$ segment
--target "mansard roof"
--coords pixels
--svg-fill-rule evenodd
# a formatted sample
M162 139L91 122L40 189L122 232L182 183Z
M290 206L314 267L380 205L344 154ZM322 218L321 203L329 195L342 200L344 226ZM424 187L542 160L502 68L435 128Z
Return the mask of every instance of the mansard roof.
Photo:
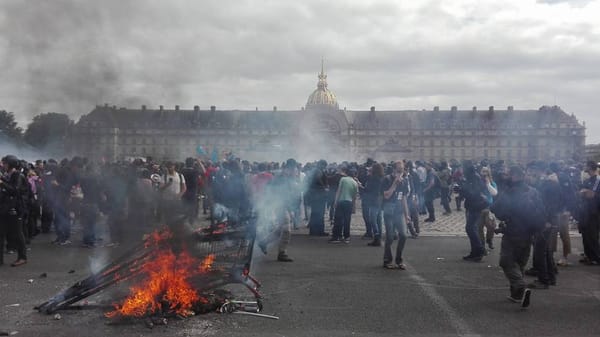
M560 124L565 124L571 127L582 127L574 115L569 115L557 106L543 106L536 110L515 110L511 107L505 110L495 110L492 106L487 110L478 110L474 108L470 110L459 110L453 107L449 110L440 110L436 107L432 110L377 111L373 109L365 111L345 111L348 119L355 129L444 129L497 128L539 128L556 127Z
M370 110L360 111L340 110L345 116L350 126L356 130L431 129L530 128L539 128L558 127L560 123L575 128L583 128L574 115L569 115L557 106L544 106L536 110L515 110L511 107L505 110L496 110L491 107L487 110L459 110L455 108L448 110L421 110L376 111L374 107ZM133 109L110 107L106 105L97 107L88 114L81 117L77 125L87 127L131 128L140 129L205 129L230 129L235 128L259 130L286 130L296 125L298 117L303 115L304 111L250 110L201 110L196 107L192 110L170 109Z

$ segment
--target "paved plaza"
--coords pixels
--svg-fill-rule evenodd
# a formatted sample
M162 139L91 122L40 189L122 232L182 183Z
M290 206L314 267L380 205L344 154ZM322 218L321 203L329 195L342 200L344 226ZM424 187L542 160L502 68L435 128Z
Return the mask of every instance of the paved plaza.
M454 212L449 216L440 215L435 223L424 225L420 239L407 241L404 255L407 271L382 269L382 247L368 247L361 237L365 230L359 211L354 217L351 244L328 245L326 237L309 237L305 228L294 231L289 251L294 263L276 262L276 247L270 247L267 256L255 250L251 272L263 283L261 290L264 300L264 314L278 316L278 320L233 314L212 313L180 320L170 320L167 326L146 327L143 323L109 324L103 313L107 310L88 305L88 309L60 311L60 318L35 312L32 308L63 289L88 276L92 270L118 256L126 249L127 245L91 249L81 248L78 244L62 247L51 245L52 235L39 235L32 245L28 264L18 268L0 266L0 332L14 333L18 336L164 336L449 336L597 336L600 326L598 311L600 307L600 267L580 265L577 261L582 248L580 237L573 236L574 253L570 256L571 267L560 267L557 286L533 292L531 308L523 312L517 304L507 301L508 283L498 265L499 248L492 250L481 263L465 262L460 258L468 252L468 240L464 234L464 212ZM107 290L89 299L90 303L110 304L114 299L115 288ZM235 286L231 289L243 299L250 295L245 289ZM495 242L498 248L501 238L496 237ZM80 235L76 227L74 239Z

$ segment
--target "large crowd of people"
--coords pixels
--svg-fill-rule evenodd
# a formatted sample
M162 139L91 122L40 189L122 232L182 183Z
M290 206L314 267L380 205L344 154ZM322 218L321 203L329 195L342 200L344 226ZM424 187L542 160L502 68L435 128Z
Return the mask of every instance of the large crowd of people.
M266 253L270 243L278 241L277 261L293 262L287 251L292 231L306 225L310 236L327 236L330 244L350 244L350 223L359 201L369 246L383 246L383 268L404 270L403 253L407 238L418 238L420 231L420 216L433 223L439 219L433 203L438 199L444 211L441 217L465 210L465 232L469 239L469 252L463 259L469 262L480 262L494 246L494 235L502 232L500 264L510 284L509 299L527 307L531 289L544 289L556 284L557 265L566 265L571 251L569 225L576 222L585 248L580 263L599 266L600 193L597 163L547 162L538 161L522 166L502 162L433 162L400 160L388 163L374 161L331 163L321 160L303 165L292 159L283 162L251 162L235 159L216 162L191 157L182 162L159 162L149 158L126 163L100 163L77 157L58 162L52 159L28 162L8 154L1 159L0 200L0 266L4 261L4 254L17 254L14 267L26 264L29 244L40 234L55 233L54 245L64 246L73 244L72 225L76 222L82 229L78 244L86 248L95 248L101 241L103 245L125 244L176 216L181 216L192 226L205 217L213 222L225 218L235 222L252 217L256 223L257 246ZM101 213L106 220L108 237L98 237L98 223ZM562 243L562 251L558 261L553 260L559 236ZM537 281L527 284L524 280L523 273L537 276ZM525 270L531 251L533 249L533 268ZM326 231L326 221L331 223L331 234Z

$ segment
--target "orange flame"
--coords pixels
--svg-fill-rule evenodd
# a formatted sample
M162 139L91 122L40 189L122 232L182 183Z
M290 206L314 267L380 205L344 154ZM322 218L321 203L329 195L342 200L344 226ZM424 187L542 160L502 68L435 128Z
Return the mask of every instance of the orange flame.
M147 276L142 282L130 288L130 294L121 305L115 304L115 310L104 314L109 318L120 316L126 316L141 317L160 312L168 312L188 316L195 303L207 301L198 295L198 293L189 282L190 277L209 271L216 257L212 254L208 255L201 261L195 258L185 251L175 255L168 247L158 251L154 259L144 263L141 268ZM157 242L165 238L165 236L153 236L152 241Z

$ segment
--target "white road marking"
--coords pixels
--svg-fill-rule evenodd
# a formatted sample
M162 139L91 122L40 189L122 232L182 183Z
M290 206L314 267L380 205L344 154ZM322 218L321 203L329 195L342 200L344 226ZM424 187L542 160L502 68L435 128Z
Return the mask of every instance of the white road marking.
M434 286L426 282L426 280L417 274L413 268L407 266L410 273L410 278L413 279L431 301L446 314L450 323L454 328L459 336L464 337L481 337L481 335L474 333L474 329L464 320L460 316L457 312L436 290Z

